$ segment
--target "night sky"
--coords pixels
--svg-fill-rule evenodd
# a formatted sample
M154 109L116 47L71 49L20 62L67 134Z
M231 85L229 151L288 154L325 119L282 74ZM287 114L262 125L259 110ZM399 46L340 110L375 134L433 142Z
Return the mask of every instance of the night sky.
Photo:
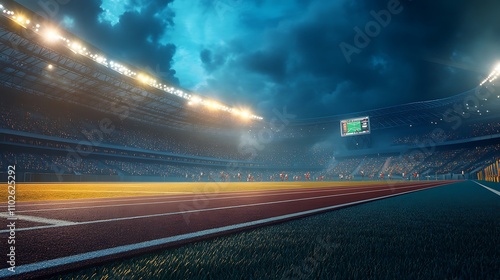
M314 0L251 0L43 0L39 1L17 0L36 12L43 12L64 28L97 47L116 60L146 69L155 75L182 87L236 106L247 105L257 114L269 117L274 108L280 110L286 105L287 111L301 118L312 118L377 108L404 103L450 96L475 87L494 67L500 59L500 0L431 0L371 1L341 0L336 1Z

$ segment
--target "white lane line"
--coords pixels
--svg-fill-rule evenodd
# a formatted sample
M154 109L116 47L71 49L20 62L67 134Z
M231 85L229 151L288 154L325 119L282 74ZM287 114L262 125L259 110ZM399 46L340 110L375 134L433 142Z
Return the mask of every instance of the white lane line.
M301 201L321 199L342 196L347 196L352 195L386 191L390 191L392 189L383 189L381 190L375 190L352 193L347 193L313 197L295 199L275 201L258 203L247 204L227 206L210 208L190 210L184 211L164 213L135 216L107 219L88 221L81 222L77 222L73 225L81 225L111 222L130 220L148 218L160 217L184 214L192 213L213 211L231 209L239 208L252 207L266 205L277 204ZM15 231L23 231L43 229L66 226L68 225L50 225L46 226L39 226L24 228L19 228ZM398 188L398 190L402 189L406 189L416 187L414 186L404 187ZM10 231L6 229L4 230L0 230L0 233L5 233Z
M21 220L33 222L43 223L58 226L65 226L77 224L76 222L66 221L64 220L52 219L40 217L23 215L18 215L16 210L16 214L15 217L17 220ZM0 213L0 218L13 218L7 213Z
M499 196L500 196L500 192L491 188L488 187L476 181L472 181L475 183L488 190L494 193Z
M198 200L203 199L203 201L218 200L240 198L265 197L286 195L301 194L305 194L321 192L332 191L336 192L342 190L332 189L326 190L316 190L296 192L287 192L264 194L251 195L239 196L233 196L211 197L209 196L218 196L219 193L209 194L199 194L191 197L187 200L173 200L153 202L141 202L137 203L117 204L86 206L73 207L55 208L36 209L30 210L19 210L15 213L21 213L44 212L51 211L84 209L105 208L119 207L134 206L147 205L162 204L166 204L186 202L190 202ZM367 187L364 189L373 189L378 187Z
M242 229L247 227L261 225L265 224L317 213L368 202L416 192L444 185L439 185L430 187L379 197L332 206L300 212L269 218L254 221L216 228L159 239L111 248L75 255L34 263L16 267L16 274L22 274L47 269L78 262L86 261L94 259L132 251L136 250L145 249L157 246L166 245L170 243L187 240L194 238L235 230ZM7 268L0 270L0 277L5 277L13 274Z

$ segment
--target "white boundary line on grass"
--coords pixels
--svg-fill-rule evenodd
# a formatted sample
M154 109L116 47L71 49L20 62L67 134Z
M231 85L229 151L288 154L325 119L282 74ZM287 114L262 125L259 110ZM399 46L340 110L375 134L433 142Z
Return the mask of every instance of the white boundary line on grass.
M16 275L33 272L69 264L108 256L157 246L204 236L234 230L242 229L248 227L266 224L267 223L283 221L284 220L317 213L344 207L397 196L451 184L449 183L410 191L379 197L358 201L337 205L316 209L290 214L269 218L227 226L185 234L127 245L90 252L29 264L18 266L16 268ZM0 277L15 276L7 268L0 270Z
M475 183L488 190L499 196L500 196L500 192L491 188L488 187L476 181L472 181Z

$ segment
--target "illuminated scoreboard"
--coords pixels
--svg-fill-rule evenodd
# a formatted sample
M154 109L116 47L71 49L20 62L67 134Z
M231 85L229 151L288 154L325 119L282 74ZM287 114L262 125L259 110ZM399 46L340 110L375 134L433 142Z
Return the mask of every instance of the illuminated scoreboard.
M370 133L370 126L369 117L361 117L359 118L341 120L340 123L341 136L343 137L348 136L352 136L368 134Z

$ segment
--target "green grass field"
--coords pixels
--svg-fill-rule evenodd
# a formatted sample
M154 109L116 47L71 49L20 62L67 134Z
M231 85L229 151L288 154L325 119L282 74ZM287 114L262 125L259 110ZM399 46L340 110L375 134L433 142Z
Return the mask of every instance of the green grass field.
M500 279L500 197L471 182L461 182L432 189L364 204L262 228L191 244L178 248L117 261L55 277L53 279L350 279Z
M353 133L360 132L361 130L361 126L360 122L348 122L347 125L347 132L348 134Z

